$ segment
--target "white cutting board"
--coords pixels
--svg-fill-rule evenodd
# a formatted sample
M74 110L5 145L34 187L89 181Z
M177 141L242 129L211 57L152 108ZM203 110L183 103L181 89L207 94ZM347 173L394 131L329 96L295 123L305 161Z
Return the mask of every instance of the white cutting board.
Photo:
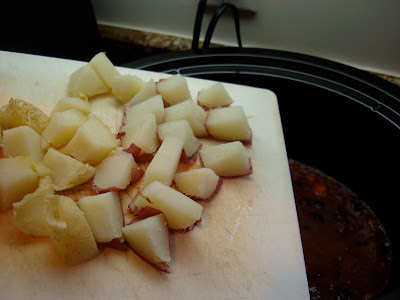
M0 215L0 299L203 299L309 299L307 280L296 211L276 95L268 90L225 83L225 87L234 100L234 105L242 105L253 131L253 144L246 149L253 162L253 172L250 176L225 180L217 196L208 202L200 202L204 207L201 224L188 233L171 233L171 254L170 273L166 274L156 270L136 256L132 251L124 252L107 248L96 258L86 263L72 267L64 265L57 255L48 239L27 236L18 231L14 225L12 210ZM0 51L0 106L6 104L11 97L23 99L34 104L48 114L59 99L65 96L69 75L85 63L59 59ZM116 133L120 125L123 107L109 94L91 100L92 110ZM156 81L170 75L138 70L119 68L120 73L136 75L146 81L152 78ZM194 100L198 91L214 83L206 80L186 78ZM131 188L128 192L121 192L126 219L130 217L125 209L135 189ZM76 200L87 193L87 186L68 192Z

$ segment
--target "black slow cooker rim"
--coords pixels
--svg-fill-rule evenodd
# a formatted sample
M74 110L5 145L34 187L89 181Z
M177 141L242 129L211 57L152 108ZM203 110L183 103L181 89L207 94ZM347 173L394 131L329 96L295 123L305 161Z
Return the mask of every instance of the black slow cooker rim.
M305 54L271 49L222 47L205 49L179 51L156 55L138 60L122 65L126 67L174 74L179 73L186 76L195 76L212 73L239 74L259 74L299 81L318 86L347 96L371 109L385 118L400 129L400 87L388 81L366 71L337 62Z

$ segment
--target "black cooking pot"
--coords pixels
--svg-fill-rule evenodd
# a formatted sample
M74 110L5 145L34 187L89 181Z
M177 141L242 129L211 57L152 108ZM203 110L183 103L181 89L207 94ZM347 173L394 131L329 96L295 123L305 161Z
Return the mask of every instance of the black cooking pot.
M400 299L400 238L398 220L399 214L396 208L399 197L399 176L397 172L400 168L400 87L369 73L341 64L315 57L288 52L260 49L238 48L212 48L175 52L151 57L126 64L125 67L135 68L214 80L270 89L277 95L285 138L288 157L304 163L318 169L341 182L357 194L375 213L385 229L390 240L393 254L390 280L384 293L374 299Z

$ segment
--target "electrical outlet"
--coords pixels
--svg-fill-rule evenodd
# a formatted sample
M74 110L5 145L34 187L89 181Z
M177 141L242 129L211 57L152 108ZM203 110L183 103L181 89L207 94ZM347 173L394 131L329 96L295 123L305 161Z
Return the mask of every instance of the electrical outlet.
M208 0L207 3L207 7L214 7L212 8L218 7L222 4L226 2L233 4L240 11L244 11L254 13L258 12L257 11L257 5L256 0Z

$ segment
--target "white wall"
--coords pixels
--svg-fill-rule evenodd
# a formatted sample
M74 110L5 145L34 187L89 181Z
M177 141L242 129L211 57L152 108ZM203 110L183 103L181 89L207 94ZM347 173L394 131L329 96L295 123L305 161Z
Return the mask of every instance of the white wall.
M247 47L267 48L291 51L313 55L337 61L367 70L383 73L400 77L400 0L257 0L257 13L252 17L241 17L241 30L243 45ZM197 6L197 0L92 0L98 23L183 37L192 38L193 29ZM222 43L228 45L237 45L232 18L224 15L220 19L213 36L213 42ZM212 14L208 13L203 20L202 33L202 40Z

